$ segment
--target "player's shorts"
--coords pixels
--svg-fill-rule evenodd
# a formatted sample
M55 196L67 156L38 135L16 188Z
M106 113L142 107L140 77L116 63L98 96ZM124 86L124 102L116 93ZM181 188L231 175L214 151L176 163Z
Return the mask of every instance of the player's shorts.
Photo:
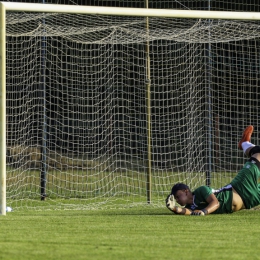
M245 164L243 168L241 169L237 175L231 182L232 187L235 189L242 199L247 210L248 209L249 209L256 206L260 204L260 183L258 183L258 179L260 178L260 163L256 158L252 157L245 163Z

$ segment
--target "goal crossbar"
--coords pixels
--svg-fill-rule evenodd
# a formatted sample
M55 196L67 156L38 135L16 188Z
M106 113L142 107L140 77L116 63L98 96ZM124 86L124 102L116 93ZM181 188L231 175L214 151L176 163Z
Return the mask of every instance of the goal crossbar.
M40 4L9 2L0 2L0 3L6 11L25 12L44 12L67 13L90 14L101 15L128 16L151 17L159 17L178 18L213 19L240 20L260 20L260 12L239 12L217 11L191 10L160 9L138 8L107 7L89 6L58 5L56 4Z

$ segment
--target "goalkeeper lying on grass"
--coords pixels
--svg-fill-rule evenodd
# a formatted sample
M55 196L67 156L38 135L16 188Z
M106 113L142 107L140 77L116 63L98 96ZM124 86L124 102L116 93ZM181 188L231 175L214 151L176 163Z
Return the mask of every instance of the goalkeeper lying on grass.
M260 177L260 146L256 146L250 143L251 136L253 132L253 126L248 126L244 131L241 139L238 145L239 149L243 150L246 155L250 158L239 172L237 176L231 181L231 183L218 190L213 190L207 186L202 186L191 192L188 186L182 183L178 183L173 186L170 194L166 200L166 205L168 209L177 214L186 215L201 215L230 213L244 209L249 209L260 204L260 183L257 182ZM179 207L175 205L175 201L181 206L186 206L184 207Z

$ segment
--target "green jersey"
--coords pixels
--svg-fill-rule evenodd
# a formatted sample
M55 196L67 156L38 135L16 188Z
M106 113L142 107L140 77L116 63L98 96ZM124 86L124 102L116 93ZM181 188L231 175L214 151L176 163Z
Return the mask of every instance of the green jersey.
M213 190L207 186L202 186L196 189L193 193L193 203L190 205L186 205L185 207L192 210L200 210L208 206L207 200L208 196L213 193L219 201L220 207L212 214L232 213L232 201L233 197L232 186L240 196L247 210L260 204L260 184L258 181L260 178L260 162L256 158L252 157L245 163L243 168L239 172L237 176L231 181L231 183L218 190Z
M249 160L239 172L238 174L231 182L232 187L235 189L242 199L247 210L248 209L252 208L260 204L260 183L257 182L260 178L260 163L257 159L252 157Z
M212 214L232 213L232 201L233 197L232 186L228 185L218 190L214 190L211 188L207 186L202 186L193 191L193 203L185 206L185 208L191 209L192 211L195 210L199 210L203 209L208 206L208 204L207 199L209 195L214 194L218 200L220 205L220 207L215 211Z

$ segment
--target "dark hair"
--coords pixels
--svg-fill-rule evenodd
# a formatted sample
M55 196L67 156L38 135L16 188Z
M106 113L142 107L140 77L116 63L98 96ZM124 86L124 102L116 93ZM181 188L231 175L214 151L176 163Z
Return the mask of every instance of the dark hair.
M176 184L172 187L171 194L175 196L176 192L179 190L190 190L188 186L186 184L182 183L178 183Z

